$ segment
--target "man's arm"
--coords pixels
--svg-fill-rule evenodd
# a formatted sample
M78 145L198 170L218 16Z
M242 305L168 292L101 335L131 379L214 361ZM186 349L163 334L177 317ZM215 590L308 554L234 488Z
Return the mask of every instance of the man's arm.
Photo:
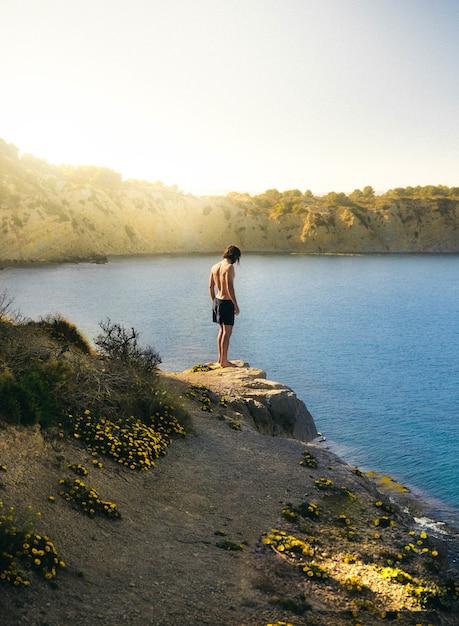
M227 289L235 308L235 315L239 315L240 310L237 301L234 288L234 277L235 273L234 268L232 265L228 268L226 275Z
M213 271L212 270L210 274L209 285L209 289L210 297L212 301L215 299L215 281L213 273Z

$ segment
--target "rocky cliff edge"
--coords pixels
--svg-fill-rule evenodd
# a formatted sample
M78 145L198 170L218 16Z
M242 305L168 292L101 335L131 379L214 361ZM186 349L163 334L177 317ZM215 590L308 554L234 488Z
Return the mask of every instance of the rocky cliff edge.
M167 376L186 381L195 386L206 386L224 399L224 406L229 407L234 414L253 427L261 434L297 439L306 443L318 437L318 433L313 418L304 403L300 400L292 389L280 383L268 380L264 371L260 369L251 367L246 361L232 361L237 367L227 368L221 368L214 364L207 364L196 370L192 370L177 374L168 373Z

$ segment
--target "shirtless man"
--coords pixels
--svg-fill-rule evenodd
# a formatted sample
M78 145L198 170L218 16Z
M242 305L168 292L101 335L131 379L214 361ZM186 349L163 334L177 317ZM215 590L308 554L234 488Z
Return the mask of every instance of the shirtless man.
M210 296L212 301L213 317L213 321L219 324L220 328L218 336L218 362L221 367L237 367L228 360L228 351L230 339L234 324L234 316L239 314L240 311L237 302L234 289L234 279L235 271L233 266L235 262L239 262L241 255L240 249L230 244L223 253L223 259L212 267L210 277L209 286Z

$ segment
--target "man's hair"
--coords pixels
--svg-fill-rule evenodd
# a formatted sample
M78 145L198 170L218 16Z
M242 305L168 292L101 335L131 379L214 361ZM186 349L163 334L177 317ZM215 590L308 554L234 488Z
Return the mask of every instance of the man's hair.
M240 249L236 246L232 245L229 245L225 250L222 257L228 259L233 265L235 262L239 262L240 256L241 258L241 253Z

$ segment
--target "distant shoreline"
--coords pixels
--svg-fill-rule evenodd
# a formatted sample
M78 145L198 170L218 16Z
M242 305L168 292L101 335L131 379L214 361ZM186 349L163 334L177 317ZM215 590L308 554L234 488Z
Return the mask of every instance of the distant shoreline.
M214 251L192 252L184 251L178 252L174 252L160 252L124 254L92 255L85 257L68 257L60 259L38 260L24 260L6 259L0 260L0 271L5 269L14 268L22 268L71 264L79 264L88 263L104 265L115 259L138 259L154 257L162 257L209 256L221 254L221 251ZM393 256L398 257L413 256L422 257L459 256L459 251L453 251L431 252L425 251L421 252L403 251L396 252L392 251L388 252L308 252L286 251L278 250L280 251L244 251L244 256L283 256L344 257L354 257L358 256L365 257L383 256L386 257Z

